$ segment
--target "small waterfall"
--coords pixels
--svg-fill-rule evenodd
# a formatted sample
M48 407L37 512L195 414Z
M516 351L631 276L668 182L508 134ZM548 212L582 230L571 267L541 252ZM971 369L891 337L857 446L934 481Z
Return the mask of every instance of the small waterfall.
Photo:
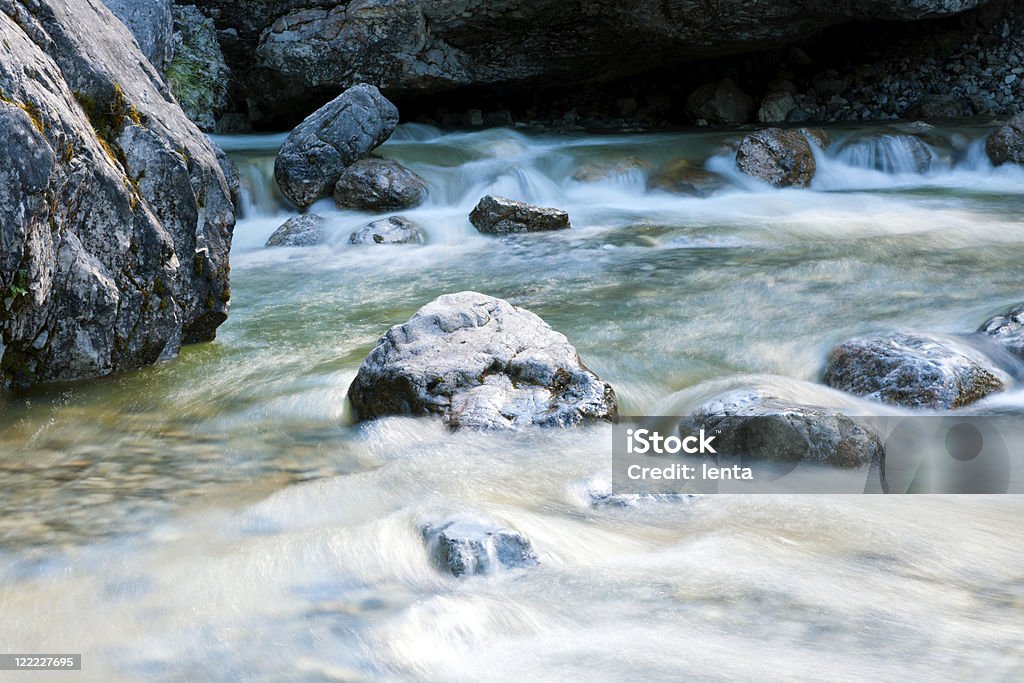
M935 150L915 136L902 134L883 134L879 133L840 144L833 156L838 161L848 166L879 171L889 174L922 174L929 171L936 156Z
M287 202L281 194L274 177L274 156L269 156L238 159L237 163L240 179L240 213L243 218L256 218L276 215L287 210Z

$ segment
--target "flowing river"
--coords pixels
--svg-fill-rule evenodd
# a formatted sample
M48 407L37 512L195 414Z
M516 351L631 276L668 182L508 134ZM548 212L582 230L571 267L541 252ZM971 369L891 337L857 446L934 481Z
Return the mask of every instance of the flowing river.
M876 415L882 408L826 388L818 382L828 348L852 335L901 329L964 334L1024 298L1024 169L989 166L983 151L984 125L830 127L833 141L809 190L772 190L732 173L728 131L606 135L529 135L501 129L456 134L407 123L379 151L421 173L432 189L427 203L404 214L424 227L428 240L422 247L353 247L346 240L370 215L336 210L328 199L312 208L329 220L331 238L319 247L266 249L263 242L290 214L273 187L273 155L284 136L236 136L218 140L239 164L246 191L232 255L232 313L213 343L185 348L175 362L123 376L0 396L0 643L4 652L83 653L81 681L572 680L754 680L779 671L788 680L1021 680L1024 676L1024 496L710 496L626 506L594 506L610 470L610 426L516 433L449 433L434 420L395 418L350 425L345 392L376 338L440 294L470 289L505 298L538 314L572 341L589 367L615 387L624 414L679 415L729 387L768 386L779 396ZM494 519L529 536L541 562L536 568L461 579L441 574L430 561L416 525L448 513ZM487 193L566 209L572 231L501 238L482 236L467 222L470 209ZM677 195L645 187L653 170L678 158L722 173L728 182L706 198ZM1024 393L1019 384L973 408L1024 416ZM920 173L908 146L892 132L919 133L934 157L929 171ZM580 169L609 168L604 178L576 180ZM55 679L18 673L17 681Z

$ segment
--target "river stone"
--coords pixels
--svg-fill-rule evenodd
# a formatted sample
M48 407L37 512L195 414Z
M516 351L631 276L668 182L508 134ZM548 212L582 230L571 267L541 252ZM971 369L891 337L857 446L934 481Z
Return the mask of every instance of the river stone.
M173 29L172 0L103 0L104 4L129 28L135 37L143 53L159 71L164 72L169 64L172 56L172 39Z
M419 205L425 198L427 187L426 183L420 176L393 160L380 158L368 158L357 161L343 170L334 188L334 199L337 207L378 212L407 209Z
M275 230L266 243L265 247L299 247L314 246L324 241L324 219L316 214L304 214L289 218L285 223Z
M986 145L987 155L994 165L1000 165L1006 163L1024 164L1024 113L1019 113L992 133L987 140Z
M470 214L469 220L480 233L499 234L551 231L570 228L568 213L558 209L541 207L501 197L494 197L489 195L482 198Z
M1004 388L1008 378L980 352L957 339L913 333L896 333L858 338L844 342L830 352L824 376L825 383L831 387L882 402L914 408L950 409L965 406Z
M376 220L350 235L349 244L422 244L425 240L425 235L421 227L415 223L401 216L392 216L387 218Z
M674 193L704 197L708 196L727 184L723 177L699 167L694 167L688 160L676 160L665 165L650 177L648 184L648 189L659 189Z
M755 132L744 137L737 151L736 166L743 173L768 183L776 187L804 187L810 184L816 169L815 159L808 139L798 131L770 128Z
M398 109L372 85L361 84L352 87L312 114L291 132L281 147L275 162L275 178L284 196L297 206L304 208L331 193L345 168L363 158L390 137L398 122Z
M686 105L687 113L695 120L703 120L715 125L745 123L751 119L755 109L755 102L751 97L742 91L736 83L728 77L718 82L705 84L699 87L688 97Z
M512 569L537 566L539 562L530 541L518 532L501 526L490 520L481 520L465 517L455 517L432 523L421 524L420 531L430 556L439 568L457 577L491 574Z
M855 468L884 457L884 450L877 435L859 425L846 415L834 409L797 403L746 392L734 392L707 402L679 423L680 437L698 434L702 428L706 434L715 434L714 446L718 455L726 457L745 457L774 462L790 462L805 461L841 468Z
M1024 304L1020 304L1001 315L995 316L987 321L979 328L978 332L988 336L1003 346L1009 351L1024 360Z
M0 237L0 388L93 377L134 369L176 356L183 343L210 340L227 315L230 294L228 258L235 218L228 185L209 140L185 116L125 25L100 3L39 0L29 3L0 1Z
M450 428L499 429L530 426L567 427L594 421L610 421L618 414L614 390L583 365L574 346L535 314L493 297L468 291L442 296L421 308L408 322L391 328L378 342L364 362L347 394L359 421L390 415L440 415Z

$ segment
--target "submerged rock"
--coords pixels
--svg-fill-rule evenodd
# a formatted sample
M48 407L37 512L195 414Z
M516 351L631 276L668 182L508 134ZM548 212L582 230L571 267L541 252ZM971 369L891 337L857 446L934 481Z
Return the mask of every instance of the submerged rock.
M633 156L613 162L592 162L581 165L573 172L572 179L581 182L598 182L612 177L625 175L634 171L644 171L651 165L644 160Z
M708 402L679 423L680 436L697 435L702 428L706 434L716 433L714 445L719 457L744 457L773 462L792 462L807 461L840 468L854 468L882 458L885 452L877 435L859 425L849 417L834 409L791 402L752 393L741 392L728 394Z
M753 99L739 88L737 84L728 77L716 83L710 83L700 86L688 97L686 106L688 114L695 120L703 120L711 124L719 125L745 123L750 120L756 107Z
M137 368L176 356L182 343L213 339L217 326L226 319L230 294L228 257L235 218L228 185L209 140L185 116L127 28L100 3L36 0L32 4L0 2L0 255L0 388L93 377Z
M349 244L422 244L425 240L425 234L421 227L415 223L401 216L394 216L374 221L359 230L352 233L349 238Z
M307 118L289 134L282 146L275 161L275 178L284 196L298 207L304 208L321 198L330 195L346 167L367 156L370 152L388 139L398 123L398 110L374 86L361 84L350 88Z
M316 214L304 214L289 218L285 223L275 230L266 243L265 247L297 247L314 246L324 241L324 219Z
M1024 164L1024 113L1019 113L1000 127L990 135L986 142L986 151L989 158L995 166L1007 163Z
M914 135L881 133L877 133L845 143L839 153L839 158L850 165L877 170L890 174L895 173L925 173L930 169L933 157L933 153L926 143Z
M501 197L494 197L489 195L482 198L469 216L471 222L481 233L500 234L550 231L570 228L568 213L558 209L541 207Z
M422 524L420 530L429 554L439 568L457 577L491 574L507 570L537 566L539 562L530 541L519 532L503 527L492 521L461 517L453 517L433 523Z
M1024 358L1024 303L1012 308L1004 314L992 317L979 328L978 332L987 336L1000 344L1017 357Z
M667 164L652 175L648 182L648 189L659 189L674 193L705 197L726 185L725 179L719 175L698 167L694 167L688 160L677 160Z
M386 211L407 209L419 205L425 198L427 187L426 183L420 176L393 160L380 158L367 158L356 162L343 171L334 188L334 199L337 207L371 211Z
M810 142L800 131L769 128L752 133L743 139L737 151L736 166L743 173L768 183L776 187L804 187L810 184L816 169L816 165Z
M897 333L852 339L838 346L830 352L824 376L825 383L834 388L883 402L914 408L952 409L964 406L1005 388L1007 377L980 352L958 340L933 335Z
M225 110L228 104L227 91L230 73L220 49L213 20L205 16L193 5L174 5L173 9L174 27L172 58L166 72L167 81L178 102L188 117L201 129L207 132L214 132L217 117Z
M347 393L358 420L367 420L388 415L438 415L452 428L496 429L535 426L567 427L594 421L611 421L618 412L613 389L583 365L573 345L536 315L500 299L473 292L444 295L420 309L407 323L393 327L379 341L364 362Z

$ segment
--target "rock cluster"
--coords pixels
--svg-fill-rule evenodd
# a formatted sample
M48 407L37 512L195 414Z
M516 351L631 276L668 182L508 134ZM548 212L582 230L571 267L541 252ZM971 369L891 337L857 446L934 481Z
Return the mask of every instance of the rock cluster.
M450 428L503 429L533 425L562 427L613 419L618 412L614 391L582 363L573 345L536 315L500 299L473 292L444 295L420 309L410 320L387 331L367 357L347 393L357 419L366 420L389 415L439 415Z

